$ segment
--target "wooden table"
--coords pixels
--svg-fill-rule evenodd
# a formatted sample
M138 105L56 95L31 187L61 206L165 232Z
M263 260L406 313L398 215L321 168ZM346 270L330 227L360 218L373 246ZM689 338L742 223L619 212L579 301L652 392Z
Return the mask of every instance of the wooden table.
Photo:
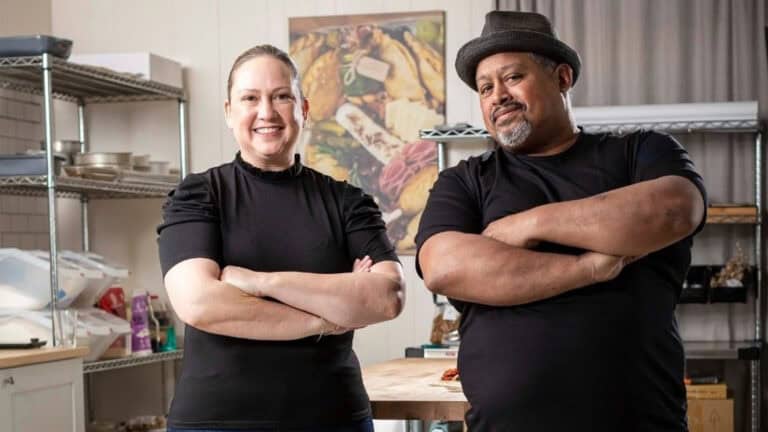
M55 348L36 348L12 350L0 350L0 368L8 368L67 359L78 357L85 357L88 353L88 347L75 347L71 348L57 347Z
M464 415L469 408L467 400L461 390L460 383L455 381L441 381L442 374L447 368L456 367L456 359L437 359L408 358L393 360L363 368L363 380L370 399L374 419L464 421Z

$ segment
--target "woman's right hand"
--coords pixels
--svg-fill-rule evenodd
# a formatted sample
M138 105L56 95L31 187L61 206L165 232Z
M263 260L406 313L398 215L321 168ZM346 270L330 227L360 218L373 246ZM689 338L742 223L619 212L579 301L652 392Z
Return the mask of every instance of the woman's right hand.
M228 265L222 269L219 277L221 281L234 286L246 293L258 297L263 297L266 295L259 288L263 285L262 278L267 274L258 272L253 272L244 268Z
M318 317L316 334L318 335L318 342L323 336L334 335L340 335L358 329L354 328L344 327L336 324L322 317ZM367 255L362 258L356 258L354 261L352 271L354 273L362 273L369 272L373 263L370 257Z
M341 335L359 328L350 328L341 326L334 323L322 317L318 317L319 321L319 327L316 334L319 335L318 340L323 336L336 335Z
M355 259L353 266L352 272L370 272L371 267L373 263L370 257L367 255L360 259Z

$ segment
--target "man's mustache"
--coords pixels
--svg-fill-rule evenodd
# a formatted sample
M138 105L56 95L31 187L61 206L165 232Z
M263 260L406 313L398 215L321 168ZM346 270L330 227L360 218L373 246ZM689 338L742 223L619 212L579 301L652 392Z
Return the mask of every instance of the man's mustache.
M519 102L513 101L509 101L497 107L492 111L491 118L493 123L495 123L500 111L503 113L515 109L525 110L526 106Z

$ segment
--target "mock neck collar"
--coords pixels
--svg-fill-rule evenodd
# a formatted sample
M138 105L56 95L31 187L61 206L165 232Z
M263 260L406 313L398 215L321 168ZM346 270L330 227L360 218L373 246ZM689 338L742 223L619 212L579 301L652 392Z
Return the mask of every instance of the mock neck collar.
M235 160L235 164L250 174L258 178L270 181L278 181L291 179L297 177L301 174L303 165L301 163L299 154L294 154L294 163L289 167L283 170L276 171L264 170L249 163L242 158L241 154L238 150Z

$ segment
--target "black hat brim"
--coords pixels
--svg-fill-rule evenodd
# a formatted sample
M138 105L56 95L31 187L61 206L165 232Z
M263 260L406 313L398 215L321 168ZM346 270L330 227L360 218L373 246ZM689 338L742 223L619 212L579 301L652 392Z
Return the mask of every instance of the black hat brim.
M480 61L491 55L503 52L530 52L542 55L560 63L567 63L573 70L573 83L577 81L580 72L581 62L577 52L561 41L541 33L526 31L511 30L498 32L476 38L465 44L457 54L455 65L459 77L473 89L477 92L476 77L476 70Z

